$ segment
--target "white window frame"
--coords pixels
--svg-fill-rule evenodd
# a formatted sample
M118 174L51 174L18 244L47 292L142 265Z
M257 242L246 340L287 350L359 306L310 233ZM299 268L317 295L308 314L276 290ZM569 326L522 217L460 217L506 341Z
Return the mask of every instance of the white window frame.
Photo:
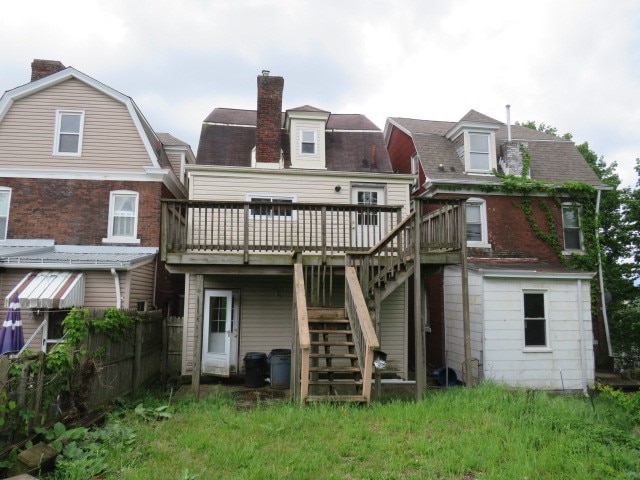
M269 200L270 203L287 202L296 203L297 199L297 195L289 194L265 193L247 193L246 197L248 202L252 202L255 200ZM297 213L296 211L292 206L291 215L275 215L271 214L267 215L257 215L253 213L250 205L249 212L249 218L259 220L264 220L268 219L292 221L297 219Z
M307 155L311 156L317 154L318 145L317 136L317 131L309 129L300 129L300 138L299 147L300 155ZM313 152L304 152L302 147L306 144L313 144ZM305 133L309 133L313 134L313 142L304 141L304 137Z
M550 318L548 291L540 289L522 289L522 317L523 321L522 328L523 335L522 339L523 343L523 351L530 352L547 352L551 351L549 330ZM525 332L527 320L538 321L544 321L545 345L527 345L526 340L526 334ZM543 296L544 313L544 317L531 317L529 318L525 316L525 294L537 294Z
M467 246L473 248L492 248L488 240L488 228L487 224L486 201L480 198L468 198L466 202L465 208L469 206L479 206L481 225L481 240L477 241L471 241L467 239ZM466 212L465 213L465 217L467 217ZM468 217L467 222L468 224Z
M492 137L491 133L485 132L468 132L469 147L468 150L468 171L473 172L478 172L489 173L492 169L493 164L494 162L492 156ZM471 147L472 143L471 140L472 136L476 136L485 137L487 140L487 152L473 151ZM474 153L479 154L486 154L487 161L488 165L486 169L484 168L473 168L471 164L471 158Z
M134 191L124 190L116 190L110 192L110 194L108 228L108 234L106 238L103 238L103 242L108 243L124 243L139 244L140 241L137 237L137 228L139 216L139 193ZM135 196L135 207L133 231L133 236L119 236L113 235L113 231L115 214L115 203L116 197L125 195L128 196Z
M584 245L581 219L582 209L581 205L568 202L566 202L561 205L561 212L563 229L562 234L563 246L564 248L562 253L566 255L577 253L584 253ZM573 231L578 230L580 248L568 248L566 244L566 233L568 229ZM574 210L577 214L578 227L568 227L565 223L565 210Z
M5 226L4 231L0 231L0 240L6 240L7 235L8 231L9 219L10 208L11 198L12 189L8 187L0 187L0 195L7 194L8 198L7 201L7 205L6 212L0 211L0 218L5 218Z
M84 124L84 118L85 114L84 110L56 110L56 118L54 142L53 154L61 156L81 156L82 151ZM64 134L69 134L78 135L78 147L76 152L63 152L59 150L60 146L60 137ZM79 128L79 132L67 132L61 131L62 117L65 115L75 115L80 117Z

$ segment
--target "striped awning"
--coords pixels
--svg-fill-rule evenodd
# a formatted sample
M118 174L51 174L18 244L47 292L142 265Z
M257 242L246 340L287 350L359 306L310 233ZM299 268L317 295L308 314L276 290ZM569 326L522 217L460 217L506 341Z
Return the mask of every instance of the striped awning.
M8 307L14 294L18 295L20 308L42 308L46 309L59 308L69 308L75 306L82 306L84 302L85 284L83 272L55 271L40 271L28 273L21 281L5 298L5 307Z

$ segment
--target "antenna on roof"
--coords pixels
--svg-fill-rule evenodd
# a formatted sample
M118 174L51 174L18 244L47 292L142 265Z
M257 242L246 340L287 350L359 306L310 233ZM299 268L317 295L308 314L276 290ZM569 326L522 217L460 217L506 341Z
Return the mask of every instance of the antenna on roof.
M262 70L262 72L261 72L263 76L269 76L270 74L270 70L268 70L264 69L266 70Z
M510 114L510 106L508 103L506 106L507 126L507 139L510 143L511 139L511 133Z

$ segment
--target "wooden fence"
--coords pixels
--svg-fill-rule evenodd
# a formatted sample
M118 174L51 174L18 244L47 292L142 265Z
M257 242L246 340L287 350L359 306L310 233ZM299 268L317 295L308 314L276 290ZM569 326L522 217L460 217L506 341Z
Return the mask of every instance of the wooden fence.
M180 376L182 369L182 347L183 325L183 317L170 317L165 320L166 343L166 367L164 371L167 377L171 378Z
M91 333L83 346L93 355L87 355L87 360L72 370L63 373L47 370L48 355L41 351L38 355L23 356L9 360L6 356L0 356L0 447L29 432L34 428L51 422L62 415L74 410L82 413L108 403L118 397L137 393L140 388L160 378L164 361L163 337L164 333L162 311L138 312L134 310L124 310L128 315L138 318L129 332L121 341L113 341L104 334Z

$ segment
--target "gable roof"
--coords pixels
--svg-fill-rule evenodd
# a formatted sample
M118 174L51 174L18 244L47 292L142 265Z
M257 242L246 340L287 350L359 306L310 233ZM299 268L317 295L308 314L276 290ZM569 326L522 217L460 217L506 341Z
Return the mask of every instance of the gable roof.
M365 116L360 114L330 114L326 127L326 169L332 171L393 173L381 130ZM197 164L209 165L251 167L251 151L255 147L256 111L225 108L216 108L203 121L197 156ZM285 168L291 168L290 153L290 139L284 127L286 112L282 112L282 134L281 147L283 151ZM309 105L288 110L319 112L326 112Z
M453 142L446 138L446 134L462 122L486 123L498 127L495 134L497 155L500 157L501 148L507 144L507 125L471 109L459 122L436 121L394 117L387 119L388 125L398 128L412 139L427 179L434 183L487 184L500 182L496 175L470 175L465 173L463 160L459 156ZM556 136L518 125L511 125L511 142L524 143L531 157L531 179L559 183L569 181L582 181L598 187L605 186L584 159L573 142Z
M154 167L159 168L158 156L154 148L158 138L131 97L127 96L70 66L60 71L5 92L0 99L0 122L2 120L15 101L70 79L74 78L92 87L115 100L125 105L129 112L151 161Z

